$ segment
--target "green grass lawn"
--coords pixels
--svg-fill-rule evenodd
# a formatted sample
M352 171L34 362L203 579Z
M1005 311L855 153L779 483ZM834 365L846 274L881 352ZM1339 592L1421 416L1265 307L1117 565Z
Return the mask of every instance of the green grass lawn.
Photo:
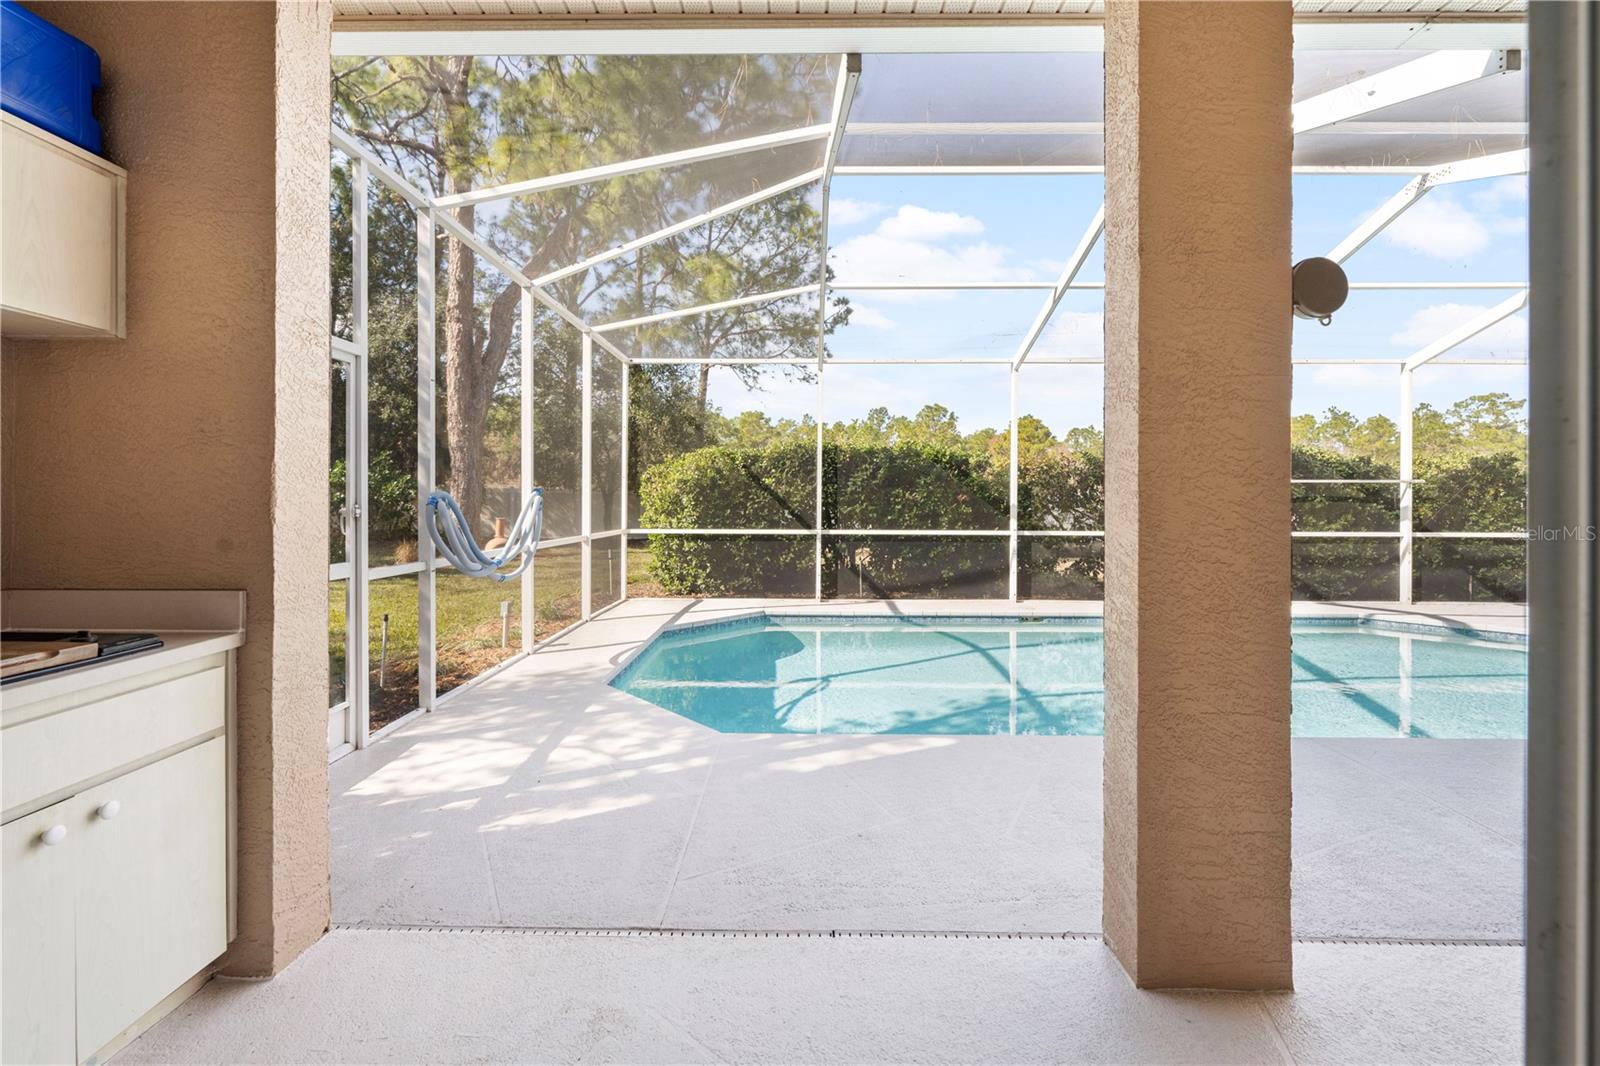
M442 569L435 573L438 692L454 689L521 649L521 591L519 582L495 582ZM413 709L418 704L418 575L380 579L370 584L369 649L372 726L376 729ZM578 620L581 610L581 549L577 544L541 551L535 561L535 638L541 640ZM345 581L329 583L329 653L332 678L330 705L342 700L346 630ZM648 572L651 555L647 547L629 548L629 590L632 595L660 594ZM606 602L603 548L595 560L596 610ZM383 616L387 615L387 654L383 664L383 687L379 688L379 658L383 651ZM509 631L502 647L501 601L510 601Z

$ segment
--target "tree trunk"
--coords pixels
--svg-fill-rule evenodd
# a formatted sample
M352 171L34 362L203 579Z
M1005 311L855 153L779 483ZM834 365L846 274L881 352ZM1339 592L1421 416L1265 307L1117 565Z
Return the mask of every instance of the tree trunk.
M444 301L444 345L446 409L446 434L450 459L449 489L476 533L484 533L482 456L487 407L493 381L484 380L473 335L475 300L475 252L463 243L448 237ZM447 119L444 131L444 182L446 194L469 190L472 182L470 123ZM442 89L447 113L452 119L471 106L468 97L471 57L451 57ZM456 209L456 220L469 231L475 231L475 211L471 205Z

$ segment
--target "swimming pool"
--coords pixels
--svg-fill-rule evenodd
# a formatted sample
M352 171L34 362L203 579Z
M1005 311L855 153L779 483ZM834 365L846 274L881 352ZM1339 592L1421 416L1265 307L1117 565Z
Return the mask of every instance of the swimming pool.
M668 631L650 644L611 683L624 691L718 731L731 733L1100 735L1103 731L1102 632L1100 619L938 618L844 618L828 616L765 615ZM1312 737L1518 738L1525 737L1526 649L1516 639L1484 639L1420 627L1394 627L1351 619L1297 620L1292 629L1292 735Z

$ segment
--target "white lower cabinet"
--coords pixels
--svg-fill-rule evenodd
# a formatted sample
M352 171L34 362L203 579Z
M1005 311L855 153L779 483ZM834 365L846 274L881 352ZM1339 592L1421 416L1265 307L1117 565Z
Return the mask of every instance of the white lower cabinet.
M15 792L7 800L25 806L63 795L68 797L4 823L0 881L0 960L0 1063L81 1063L99 1054L224 953L229 939L229 780L222 666L53 709L3 729L8 773L35 789L36 801ZM144 736L155 748L138 754L123 734Z
M0 830L0 853L5 874L0 889L3 931L0 943L4 1013L0 1021L0 1061L7 1063L75 1063L75 960L71 947L75 938L75 842L71 838L78 804L75 797L9 823Z
M80 1057L96 1051L223 953L227 945L226 830L224 805L216 801L225 790L225 742L220 736L79 795L85 813L76 863L76 1039Z

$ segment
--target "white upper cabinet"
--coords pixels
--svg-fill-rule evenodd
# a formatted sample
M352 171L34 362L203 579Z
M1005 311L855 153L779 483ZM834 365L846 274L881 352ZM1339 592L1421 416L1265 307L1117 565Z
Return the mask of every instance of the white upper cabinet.
M5 112L0 115L0 262L0 333L17 337L125 337L124 289L126 173L120 168Z

